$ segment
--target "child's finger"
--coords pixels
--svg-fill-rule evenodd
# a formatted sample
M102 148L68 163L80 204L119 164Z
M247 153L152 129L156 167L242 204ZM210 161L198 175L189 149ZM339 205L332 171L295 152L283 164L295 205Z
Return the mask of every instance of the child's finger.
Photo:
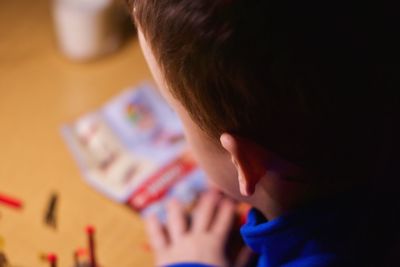
M215 191L211 191L206 193L201 196L199 202L196 207L193 214L193 231L205 231L209 228L215 209L220 198L220 195Z
M151 247L156 251L157 251L161 250L165 248L167 244L167 240L164 230L163 232L163 227L156 216L157 215L150 215L146 220L146 229Z
M175 200L172 200L168 203L167 208L167 229L172 242L179 242L179 238L185 233L187 227L186 224L184 211L182 206L179 202Z
M244 246L239 252L233 266L235 267L250 266L254 266L250 264L253 263L256 259L257 255L249 248L250 247Z
M235 206L233 202L227 198L224 198L220 203L218 210L216 214L215 219L212 225L211 230L211 231L220 236L227 236L229 231L230 231L234 220L235 210Z

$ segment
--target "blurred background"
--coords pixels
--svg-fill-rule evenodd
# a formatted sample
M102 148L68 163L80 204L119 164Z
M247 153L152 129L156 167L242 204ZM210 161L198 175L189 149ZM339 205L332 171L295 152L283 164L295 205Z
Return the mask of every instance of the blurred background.
M39 258L41 254L51 252L57 253L59 266L74 266L73 254L76 249L88 245L84 228L89 224L96 227L96 252L100 266L152 266L151 255L146 246L146 240L142 223L138 215L128 208L109 200L96 192L83 181L77 167L60 134L61 125L89 111L97 108L125 88L151 78L128 18L121 8L121 3L105 0L0 0L0 193L19 199L24 204L19 209L0 204L0 250L7 258L11 266L49 266L49 263ZM49 227L43 220L52 194L58 194L57 217L57 227Z

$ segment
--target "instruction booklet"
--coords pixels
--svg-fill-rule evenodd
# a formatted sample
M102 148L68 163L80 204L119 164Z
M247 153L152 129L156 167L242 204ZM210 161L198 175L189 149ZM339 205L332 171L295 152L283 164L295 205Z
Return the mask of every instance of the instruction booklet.
M122 92L99 109L86 114L62 126L62 134L75 158L86 181L97 190L115 201L127 204L143 215L156 212L162 219L165 215L165 202L172 197L188 205L192 203L200 192L205 189L205 181L203 172L199 169L188 150L180 121L177 116L161 97L151 84L146 83L134 88L130 88Z

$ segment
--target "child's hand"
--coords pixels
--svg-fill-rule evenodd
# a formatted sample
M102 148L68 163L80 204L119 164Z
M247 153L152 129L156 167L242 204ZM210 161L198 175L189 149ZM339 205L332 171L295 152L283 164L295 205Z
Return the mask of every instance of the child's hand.
M171 201L168 206L167 211L167 222L165 230L161 225L155 216L148 218L146 225L151 245L155 253L156 262L157 266L161 266L176 263L191 262L207 264L215 266L227 266L227 262L224 255L225 244L232 226L234 215L234 204L231 200L222 197L216 192L206 192L200 199L192 215L192 221L191 228L189 229L185 213L181 204L176 201Z

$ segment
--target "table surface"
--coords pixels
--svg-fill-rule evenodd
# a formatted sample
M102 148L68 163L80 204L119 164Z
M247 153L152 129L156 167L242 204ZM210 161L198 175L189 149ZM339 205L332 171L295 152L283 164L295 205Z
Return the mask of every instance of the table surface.
M82 114L98 107L125 88L151 78L136 39L132 38L116 53L89 63L79 63L68 60L59 51L56 44L51 16L51 3L47 0L1 0L0 5L0 193L7 194L20 198L24 203L24 207L19 210L0 205L0 238L4 239L4 251L13 266L28 267L49 265L39 259L39 253L53 251L58 254L61 267L73 265L73 251L79 247L85 247L87 242L84 229L87 224L92 224L96 227L97 253L101 266L115 266L120 267L152 265L152 255L142 246L146 241L143 225L138 215L125 206L113 202L95 191L84 182L79 171L60 134L60 126ZM59 198L57 217L57 228L53 229L43 224L45 211L51 192L58 192Z

